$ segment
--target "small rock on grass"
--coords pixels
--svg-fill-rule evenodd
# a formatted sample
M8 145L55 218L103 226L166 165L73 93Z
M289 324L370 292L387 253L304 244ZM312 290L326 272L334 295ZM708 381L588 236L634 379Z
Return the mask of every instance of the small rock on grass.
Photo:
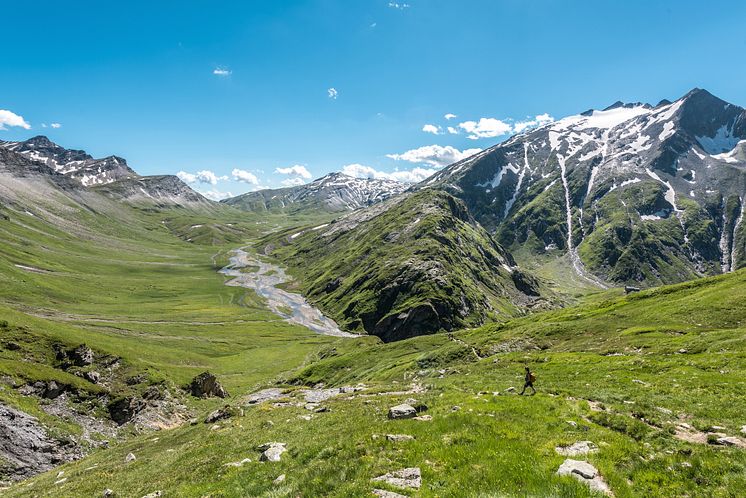
M567 458L562 464L557 471L557 475L562 476L569 475L590 487L592 490L599 491L610 496L614 495L596 468L588 462L575 460Z
M262 445L258 447L258 450L262 452L260 459L262 461L277 462L281 460L281 455L288 450L285 449L286 443L273 442L269 442Z
M236 467L240 467L247 463L250 463L252 460L249 458L245 458L239 461L231 462L224 464L224 466Z
M432 421L433 417L430 415L424 415L420 416L414 417L414 420L421 421Z
M128 462L135 461L136 459L136 455L135 457L134 453L128 453L125 458L125 461Z
M158 498L162 496L163 496L163 492L160 490L153 492L143 496L142 498Z
M390 485L402 488L420 489L422 483L421 478L421 473L420 468L416 467L402 469L371 479L375 482L385 482Z
M106 498L106 497L110 497L114 495L114 491L108 488L103 491L102 496Z
M274 485L278 485L284 482L286 478L286 474L282 474L276 478L273 482Z
M565 456L573 456L584 455L590 453L597 452L598 448L596 444L590 441L581 441L568 446L559 446L554 449L559 454Z
M408 441L415 440L414 436L409 435L405 434L387 434L386 437L387 440L395 442Z
M395 492L384 490L378 489L374 489L372 494L381 498L409 498L405 495L403 495Z

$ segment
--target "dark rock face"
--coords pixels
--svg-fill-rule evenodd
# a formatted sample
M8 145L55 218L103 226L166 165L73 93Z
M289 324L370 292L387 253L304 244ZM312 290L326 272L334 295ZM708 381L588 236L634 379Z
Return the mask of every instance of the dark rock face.
M93 350L84 344L80 345L67 354L68 356L75 366L84 366L91 365L94 360L94 354Z
M228 394L218 381L214 375L208 372L203 372L203 373L195 377L190 384L189 389L192 395L196 397L218 397L223 398L228 397Z
M83 453L72 443L66 444L50 437L35 418L21 411L0 404L0 457L9 464L4 470L4 477L13 480L19 480L51 469L60 464L80 458Z
M225 420L229 418L243 415L243 410L239 408L235 408L228 405L225 405L224 407L216 410L212 412L206 417L205 422L207 424L215 423L221 420Z
M144 400L132 397L124 397L109 404L108 409L110 416L117 424L122 425L130 421L141 411L146 408L147 404Z

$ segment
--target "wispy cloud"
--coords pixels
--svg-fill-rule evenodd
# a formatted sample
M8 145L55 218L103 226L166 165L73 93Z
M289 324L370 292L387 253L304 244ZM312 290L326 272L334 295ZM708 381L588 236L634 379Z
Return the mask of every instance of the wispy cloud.
M441 127L436 125L430 124L426 124L422 127L422 131L424 132L433 134L438 135L443 133Z
M547 113L536 116L530 120L521 121L517 122L513 125L513 129L514 133L521 133L526 130L532 128L536 127L540 127L546 124L552 123L555 119Z
M216 185L219 180L227 180L228 176L218 176L213 172L209 170L203 170L193 174L183 171L177 172L177 177L183 181L190 184L197 183Z
M9 127L20 127L27 130L31 128L30 124L26 122L23 117L12 112L7 110L0 110L0 130L5 130Z
M287 178L281 181L281 184L288 187L304 185L306 183L305 182L302 178L298 177L290 177L292 178Z
M259 185L259 180L256 175L248 171L236 168L232 170L231 175L234 180L252 185Z
M212 189L207 191L199 191L199 193L211 200L216 201L220 201L234 196L231 192L225 192L219 191L215 189Z
M338 95L338 91L333 87L332 87L327 90L328 96L328 98L335 100L336 100Z
M407 151L400 154L387 154L387 157L399 161L404 161L421 164L426 164L438 167L442 167L453 163L482 151L478 148L467 149L462 151L450 146L430 145Z
M406 3L388 2L388 7L400 10L404 10L410 7L410 5Z
M223 67L216 67L213 71L212 73L217 76L224 77L229 76L233 73L230 69Z
M372 167L356 163L343 166L341 173L358 178L385 179L397 181L403 183L417 183L425 179L435 173L438 169L416 167L410 170L399 170L392 172L383 172Z
M480 118L480 121L467 121L459 123L458 127L468 133L468 138L474 140L481 138L491 138L507 134L512 131L512 127L510 124L498 119L492 118Z
M51 128L58 129L62 127L63 126L59 123L51 123Z
M295 176L307 180L312 178L312 175L305 166L301 165L294 165L292 166L283 168L279 167L275 169L275 172L279 174L286 175Z
M444 117L446 120L450 120L456 118L457 116L457 115L450 113L448 113L444 115Z

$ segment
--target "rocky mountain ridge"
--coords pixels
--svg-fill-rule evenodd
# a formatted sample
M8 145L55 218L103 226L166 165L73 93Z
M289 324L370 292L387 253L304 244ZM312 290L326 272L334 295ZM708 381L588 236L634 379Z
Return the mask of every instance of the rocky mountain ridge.
M274 212L295 212L307 210L316 210L328 212L342 212L355 210L381 202L406 190L409 186L392 180L383 179L357 178L337 172L333 172L308 184L278 189L269 189L251 192L225 200L220 202L242 209L259 212L265 211Z
M657 105L617 103L601 111L592 110L531 130L450 166L418 186L443 188L464 200L476 219L491 231L505 247L536 255L568 255L576 271L599 284L643 282L648 284L676 282L703 275L729 271L746 265L746 243L742 223L746 190L746 110L721 100L702 89L695 89L674 102L663 101Z

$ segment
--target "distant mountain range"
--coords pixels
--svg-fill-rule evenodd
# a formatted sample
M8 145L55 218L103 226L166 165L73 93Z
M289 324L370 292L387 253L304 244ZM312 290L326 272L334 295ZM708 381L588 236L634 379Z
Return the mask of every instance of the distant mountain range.
M306 185L277 189L270 189L251 192L222 201L222 202L245 210L292 213L302 211L315 210L331 212L342 212L355 210L372 205L385 200L406 190L409 186L392 180L379 179L355 178L335 171Z

